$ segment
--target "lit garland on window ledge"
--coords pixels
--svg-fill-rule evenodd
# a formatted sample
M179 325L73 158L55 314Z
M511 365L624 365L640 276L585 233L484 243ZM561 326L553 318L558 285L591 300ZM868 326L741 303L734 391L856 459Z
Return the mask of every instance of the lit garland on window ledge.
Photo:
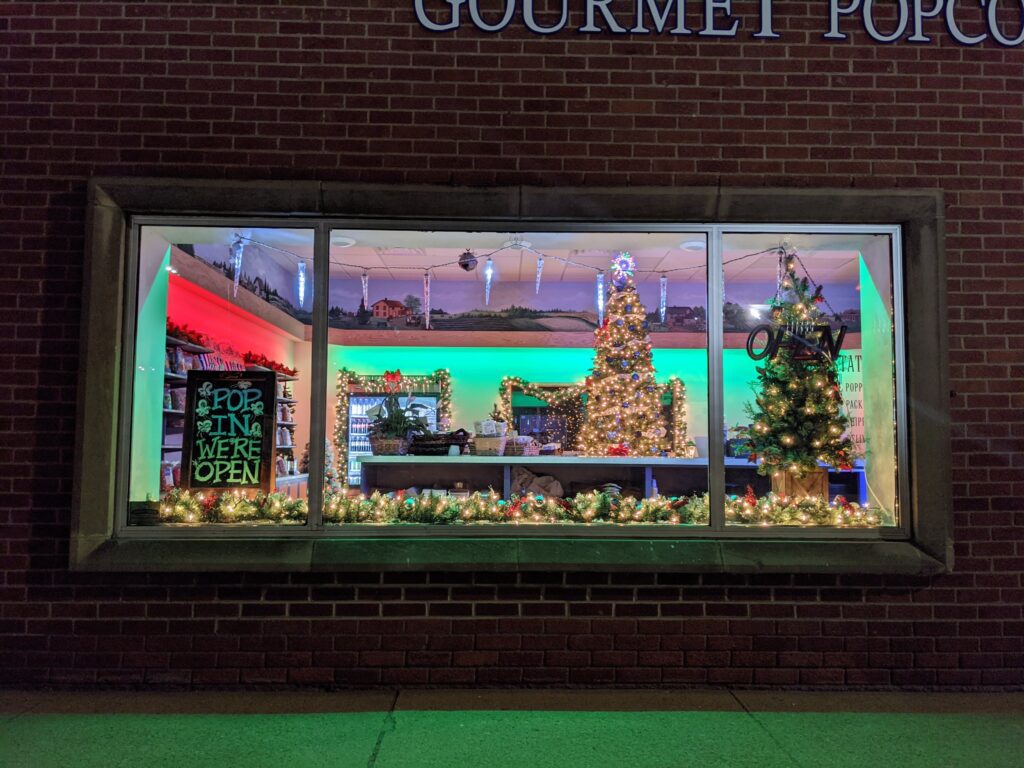
M325 498L324 521L329 524L395 525L400 524L459 525L499 524L624 525L707 525L709 521L709 502L707 494L684 497L657 496L643 500L594 490L565 499L541 496L525 496L504 500L495 491L474 493L466 497L374 492L370 497L330 494ZM881 523L878 514L838 496L832 502L812 497L781 497L771 493L762 498L730 497L726 499L726 521L730 524L770 526L793 526L876 527Z
M568 499L532 495L503 500L494 490L463 497L394 493L351 496L342 492L325 492L324 522L331 525L487 525L553 524L568 525L707 525L709 520L708 494L685 497L658 496L641 499L600 491L582 493ZM208 524L304 524L307 520L307 501L278 494L256 494L252 499L238 492L208 493L171 489L160 500L160 522L165 523ZM746 497L729 496L726 500L725 522L736 525L865 528L881 525L879 513L838 496L831 502L815 497L782 497L772 493L758 500L749 488Z
M639 500L598 491L582 493L568 499L540 496L515 496L509 500L503 500L497 492L475 492L466 497L374 492L370 497L333 494L325 498L324 521L329 524L364 524L375 525L420 524L438 525L519 524L619 524L707 525L707 501L699 497L670 498L661 496Z
M308 509L305 499L296 499L280 493L265 494L260 491L250 498L239 491L213 492L194 492L174 487L161 497L159 512L160 521L164 523L255 523L278 524L306 524Z
M349 434L349 401L352 392L375 394L385 394L396 385L386 381L384 375L362 375L343 368L338 371L337 384L336 420L334 434L338 472L340 477L347 477ZM440 369L429 375L402 375L398 387L399 393L436 393L438 398L436 416L438 433L450 431L452 410L451 377L449 369Z

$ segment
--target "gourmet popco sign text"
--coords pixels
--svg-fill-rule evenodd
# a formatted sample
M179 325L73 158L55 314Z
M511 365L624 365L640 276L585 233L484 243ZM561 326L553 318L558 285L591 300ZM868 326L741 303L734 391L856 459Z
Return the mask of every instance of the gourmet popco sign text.
M931 43L934 37L924 32L924 25L932 19L944 21L946 34L962 45L972 46L991 41L1010 48L1024 44L1024 0L830 0L822 4L822 37L829 40L846 40L849 28L861 25L872 39L880 43ZM743 28L754 38L771 39L780 38L773 25L773 0L740 0L746 16L735 15L732 0L573 0L574 10L581 11L585 23L574 30L583 33L695 35L710 37L736 37ZM500 32L511 24L519 11L522 24L535 34L550 35L566 30L569 18L569 0L413 0L418 21L427 29L439 33L457 29L465 22L484 32ZM701 26L687 26L686 12L702 15Z

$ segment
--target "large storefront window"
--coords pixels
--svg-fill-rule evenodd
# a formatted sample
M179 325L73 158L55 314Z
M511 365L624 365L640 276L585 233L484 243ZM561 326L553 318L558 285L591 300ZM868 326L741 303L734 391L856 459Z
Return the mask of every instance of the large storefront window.
M189 527L212 523L244 525L305 524L308 514L308 451L310 420L310 360L313 296L313 232L307 229L155 226L139 229L128 484L128 525L167 524Z
M126 527L239 530L271 526L340 532L409 525L436 529L643 530L699 536L732 529L885 529L899 525L899 479L898 229L670 226L494 230L253 226L242 220L229 225L183 222L136 228L131 378L125 405L126 469L121 479Z
M398 523L453 524L707 525L707 241L703 232L438 232L338 229L331 234L327 419L334 461L328 463L323 521L330 525Z
M726 232L723 237L724 302L722 315L724 407L726 435L726 523L732 525L895 526L897 501L895 353L892 254L893 239L890 235L832 232L795 234Z

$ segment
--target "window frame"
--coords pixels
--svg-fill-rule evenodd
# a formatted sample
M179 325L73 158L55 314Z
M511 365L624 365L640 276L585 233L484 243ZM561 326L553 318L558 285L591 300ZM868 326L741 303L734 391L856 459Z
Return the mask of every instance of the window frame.
M932 572L951 565L949 492L936 494L950 474L920 473L910 462L913 437L917 463L926 447L931 467L949 463L948 406L931 387L926 402L940 409L938 424L925 424L945 434L944 442L917 440L921 428L908 429L923 408L908 410L908 371L929 361L907 358L910 324L936 323L940 329L930 367L935 381L945 382L945 288L941 241L941 195L934 192L868 194L849 190L504 189L454 190L449 188L298 183L290 184L94 179L89 188L87 268L72 555L72 567L174 568L212 567L220 550L238 549L240 560L229 567L306 569L331 566L332 558L318 563L317 552L344 552L345 566L406 567L433 560L445 548L466 550L441 556L440 564L480 567L663 567L679 570L834 569ZM329 234L336 229L411 229L465 231L684 231L708 237L708 318L720 318L723 300L722 235L743 232L871 233L891 236L895 330L899 525L876 529L742 527L724 525L724 440L718 430L709 429L708 486L711 503L710 526L618 527L484 526L453 529L429 526L323 526L321 503L327 394L327 301L314 303L309 517L305 526L206 525L198 528L127 527L127 443L130 408L138 236L141 227L150 225L307 227L314 231L314 297L327 295ZM708 412L711 425L723 419L723 325L708 322ZM916 309L903 288L909 283L902 237L918 245L914 268L927 273L944 289ZM881 562L859 565L823 550L840 543L890 549ZM593 541L585 558L551 555L523 557L522 548L540 553L568 550L542 543ZM185 558L179 566L145 555L175 542ZM252 551L242 555L243 542L260 542L263 549L285 548L269 562ZM112 432L99 448L108 463L88 451L97 425ZM818 544L814 557L788 557L785 546ZM117 328L118 349L111 349L102 329ZM690 224L695 210L714 223ZM418 544L426 558L401 553ZM912 548L898 557L894 545Z

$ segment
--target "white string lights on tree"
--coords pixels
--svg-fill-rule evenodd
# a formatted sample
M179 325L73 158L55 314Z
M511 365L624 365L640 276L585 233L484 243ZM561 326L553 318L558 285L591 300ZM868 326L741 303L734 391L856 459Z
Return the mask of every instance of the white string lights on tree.
M365 269L361 275L361 281L363 304L364 310L369 311L369 303L368 299L369 293L369 274Z
M230 246L230 254L232 262L233 272L233 297L237 297L242 268L245 243L242 237L236 234Z
M300 309L304 306L305 300L306 276L306 265L304 261L299 261L297 267L297 296Z
M535 294L539 296L539 293L544 265L544 257L538 254L537 258L535 284Z
M424 326L426 330L430 330L430 323L431 317L430 313L431 279L430 271L425 271L423 277L423 306Z
M667 310L667 297L668 279L667 275L663 274L660 277L659 319L661 323L664 324L666 320Z
M494 271L494 264L493 259L489 257L487 260L485 267L485 305L489 306L490 300L492 283Z

